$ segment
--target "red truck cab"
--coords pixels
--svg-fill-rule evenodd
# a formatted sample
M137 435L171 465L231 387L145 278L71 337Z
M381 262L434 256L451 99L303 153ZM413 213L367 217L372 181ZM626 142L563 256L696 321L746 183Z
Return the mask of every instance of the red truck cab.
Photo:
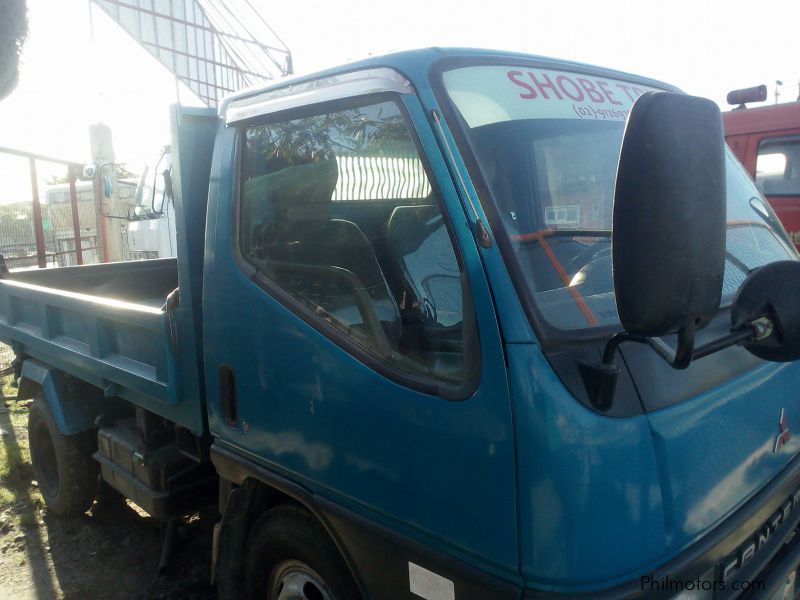
M796 246L800 249L800 101L745 109L743 104L738 108L723 114L725 136L727 143L752 177L777 214ZM733 91L728 98L736 97ZM739 98L732 103L743 102Z

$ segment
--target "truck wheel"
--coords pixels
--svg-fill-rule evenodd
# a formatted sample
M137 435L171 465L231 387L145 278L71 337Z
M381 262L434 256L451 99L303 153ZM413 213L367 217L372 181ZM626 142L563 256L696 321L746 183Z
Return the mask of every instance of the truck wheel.
M41 493L49 510L54 514L61 517L76 516L83 514L91 507L96 489L98 477L98 465L91 456L93 444L93 432L66 436L60 433L47 403L38 395L30 406L28 425L28 433L33 471Z
M292 600L297 599L320 600L357 600L360 595L341 556L333 543L317 520L305 510L292 505L282 505L268 511L257 520L249 535L245 560L247 597L251 600L264 597L268 600Z

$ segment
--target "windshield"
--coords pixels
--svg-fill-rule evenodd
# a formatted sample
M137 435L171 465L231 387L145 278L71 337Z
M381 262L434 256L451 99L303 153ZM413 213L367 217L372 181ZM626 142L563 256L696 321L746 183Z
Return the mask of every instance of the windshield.
M616 170L627 113L638 95L656 88L608 78L534 68L494 66L460 67L443 73L444 86L458 114L458 126L463 128L480 172L472 175L484 182L484 201L493 202L503 231L495 233L507 236L525 287L547 322L563 331L618 324L611 271L611 221ZM722 302L728 304L748 272L760 265L797 256L775 216L741 166L728 151L726 159L727 206L727 247Z

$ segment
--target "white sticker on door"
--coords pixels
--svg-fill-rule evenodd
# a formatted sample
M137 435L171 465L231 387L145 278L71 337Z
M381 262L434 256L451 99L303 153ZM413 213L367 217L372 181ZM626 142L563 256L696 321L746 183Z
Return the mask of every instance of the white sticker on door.
M409 573L410 591L414 594L426 600L455 600L454 585L452 581L441 576L431 571L409 561Z

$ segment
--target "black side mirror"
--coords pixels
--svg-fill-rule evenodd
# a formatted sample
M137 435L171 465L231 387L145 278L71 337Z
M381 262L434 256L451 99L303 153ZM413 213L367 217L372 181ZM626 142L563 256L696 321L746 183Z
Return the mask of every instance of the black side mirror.
M715 103L705 99L666 92L647 92L636 101L628 117L617 174L613 216L612 251L613 275L619 319L627 333L639 336L660 336L682 330L686 333L706 325L719 308L725 263L726 219L724 144L721 114Z
M618 373L613 357L621 342L645 343L674 368L683 369L695 360L738 344L762 359L782 362L800 359L800 261L784 261L769 264L752 271L741 285L732 305L730 333L694 348L694 330L706 325L719 309L725 261L726 225L724 147L720 110L709 100L661 92L649 92L638 99L629 113L618 169L613 218L612 245L613 275L618 312L624 331L613 335L606 344L601 363L581 362L578 367L594 408L605 412L612 406ZM659 336L678 332L678 348L673 351Z
M162 175L164 182L165 198L173 198L173 189L171 172L168 168L162 172ZM162 209L163 211L163 204Z
M780 261L763 266L752 271L741 285L733 301L731 316L732 330L740 329L749 324L755 324L758 328L754 338L743 343L743 347L756 356L765 360L780 362L787 362L800 359L800 267L800 261Z
M592 403L599 410L608 410L613 402L618 370L613 360L618 346L625 341L646 343L675 368L686 368L693 359L719 349L719 344L694 350L694 332L707 324L719 309L725 264L726 226L726 205L724 143L721 113L714 103L706 99L665 92L647 92L635 102L628 116L617 173L612 225L612 266L617 310L624 332L616 334L606 344L601 363L581 363L579 368ZM674 352L658 337L678 332L678 347ZM751 335L749 330L724 339L723 344L732 345Z

